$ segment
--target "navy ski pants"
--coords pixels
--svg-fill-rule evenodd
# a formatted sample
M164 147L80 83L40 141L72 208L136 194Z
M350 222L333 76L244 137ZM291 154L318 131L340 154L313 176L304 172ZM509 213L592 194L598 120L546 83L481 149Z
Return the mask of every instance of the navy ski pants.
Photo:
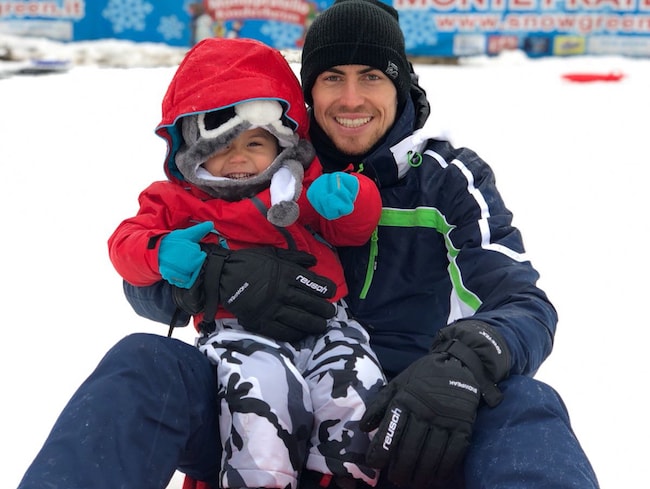
M19 485L19 489L164 489L177 468L199 480L218 481L220 446L218 435L215 366L194 346L175 339L140 333L127 336L111 349L66 405L47 439ZM540 489L597 488L598 484L592 468L570 427L567 411L559 396L547 385L527 377L515 376L500 384L504 394L504 401L495 408L482 407L478 413L472 445L464 462L465 489ZM381 478L379 488L388 489L391 485Z

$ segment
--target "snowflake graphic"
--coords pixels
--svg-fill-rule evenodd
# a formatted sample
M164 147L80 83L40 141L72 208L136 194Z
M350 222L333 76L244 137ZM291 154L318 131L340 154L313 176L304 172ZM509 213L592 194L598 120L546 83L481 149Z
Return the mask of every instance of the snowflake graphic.
M436 45L438 42L438 36L436 32L430 12L426 10L410 10L406 11L400 11L400 25L404 34L407 51L421 45Z
M102 16L112 23L114 33L119 33L128 29L132 29L138 31L144 31L146 26L145 17L153 11L153 5L142 0L109 0L107 7L102 11Z
M180 21L176 15L172 15L167 17L161 17L159 25L157 31L162 35L165 40L176 39L182 38L185 27L185 24L181 21Z
M278 49L291 48L295 47L297 42L300 40L303 34L303 26L301 25L287 23L274 21L267 22L261 27L260 32L273 40L272 45Z

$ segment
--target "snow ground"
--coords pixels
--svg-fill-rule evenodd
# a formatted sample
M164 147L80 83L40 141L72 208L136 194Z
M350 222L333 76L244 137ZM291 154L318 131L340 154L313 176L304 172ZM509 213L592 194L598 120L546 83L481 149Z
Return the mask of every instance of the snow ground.
M650 176L647 115L650 111L650 60L613 57L582 57L529 60L516 51L494 58L471 58L457 66L416 64L434 109L430 124L445 130L456 144L471 147L493 166L502 193L523 234L528 251L542 278L540 283L559 310L560 320L554 351L537 376L555 387L568 405L575 431L595 467L603 489L643 487L647 484L646 447L650 432L646 408L649 323L643 312L648 286L647 182ZM122 296L121 281L108 261L106 240L121 220L137 211L137 195L151 180L163 178L164 142L152 133L159 120L161 98L180 58L178 49L110 42L63 45L41 41L0 38L0 56L7 45L24 60L31 56L74 59L75 67L67 73L35 76L16 75L0 80L0 160L6 171L0 199L0 214L4 229L0 257L4 288L5 339L0 346L0 372L5 398L0 425L3 441L3 470L8 487L15 487L68 399L111 345L135 330L165 334L166 327L136 317ZM568 72L607 73L618 70L626 76L618 83L571 83L561 77ZM176 334L191 342L194 334L187 328ZM0 61L0 71L12 64ZM169 486L180 487L179 476Z

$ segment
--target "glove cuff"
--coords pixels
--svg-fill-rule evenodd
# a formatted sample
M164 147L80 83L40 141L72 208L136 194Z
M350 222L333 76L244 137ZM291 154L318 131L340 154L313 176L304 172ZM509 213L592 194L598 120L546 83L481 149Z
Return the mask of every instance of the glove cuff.
M501 394L495 384L506 378L510 369L510 352L502 336L492 327L486 323L476 320L462 320L440 330L432 348L433 351L446 351L466 365L472 372L480 383L484 399L492 407L501 401Z
M172 298L178 308L192 315L196 315L203 312L204 316L198 328L205 333L210 333L214 331L214 320L219 304L219 282L224 262L229 258L230 251L212 243L200 243L201 249L208 254L197 279L191 288L187 289L172 286Z

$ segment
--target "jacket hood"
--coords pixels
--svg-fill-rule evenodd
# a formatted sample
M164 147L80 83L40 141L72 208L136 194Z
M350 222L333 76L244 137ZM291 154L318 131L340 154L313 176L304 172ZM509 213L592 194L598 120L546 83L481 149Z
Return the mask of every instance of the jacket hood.
M185 181L176 164L176 156L183 142L182 130L180 121L182 117L229 108L241 102L267 100L279 102L284 111L283 116L291 123L300 139L308 138L308 118L299 81L288 63L280 52L252 39L233 39L209 38L200 42L187 53L173 77L162 102L162 119L154 132L167 141L167 152L164 163L165 172L168 178L178 181Z

